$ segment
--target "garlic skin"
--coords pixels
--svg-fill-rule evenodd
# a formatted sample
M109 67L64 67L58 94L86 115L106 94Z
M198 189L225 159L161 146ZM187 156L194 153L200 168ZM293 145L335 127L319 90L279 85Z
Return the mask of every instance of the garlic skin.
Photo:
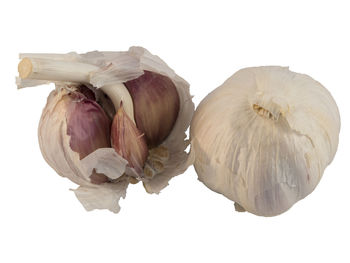
M209 94L199 105L192 120L190 135L195 158L194 166L200 180L213 191L220 193L237 203L236 207L261 216L274 216L282 213L289 209L292 205L312 192L319 182L325 169L332 161L337 150L340 127L340 118L337 106L330 93L319 83L307 75L291 72L288 68L272 66L241 69L227 80L218 88Z
M95 209L108 209L116 214L120 209L118 202L121 197L125 197L127 186L131 183L142 182L147 193L159 193L168 183L171 178L184 172L194 161L194 155L185 151L189 144L185 133L188 128L194 112L194 106L189 90L189 84L181 78L162 60L141 47L131 47L128 51L118 52L89 52L85 54L78 54L74 52L66 54L34 54L28 53L20 55L19 76L16 80L17 87L22 88L35 86L55 82L56 89L51 92L41 118L38 131L40 148L47 163L60 175L69 179L80 186L73 190L77 198L88 211ZM93 88L97 100L105 111L109 118L113 118L122 101L125 113L129 118L128 124L135 123L133 102L129 93L124 84L143 75L146 70L169 78L176 88L179 103L177 115L166 137L156 148L150 149L147 154L139 147L137 155L141 157L136 163L141 163L145 160L144 170L136 167L131 159L109 146L97 149L81 159L78 152L74 151L70 145L70 136L67 132L67 106L63 99L69 92L74 91L82 85ZM109 179L105 181L94 181L93 174L101 174ZM105 93L110 97L105 99Z

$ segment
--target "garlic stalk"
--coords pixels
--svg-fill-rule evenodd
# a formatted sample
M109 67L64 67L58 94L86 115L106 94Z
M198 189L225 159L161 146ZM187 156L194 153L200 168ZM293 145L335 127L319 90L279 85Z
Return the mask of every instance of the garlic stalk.
M159 193L173 176L183 173L194 160L193 154L187 154L185 150L189 143L186 139L185 132L189 125L194 109L187 82L182 79L160 59L141 47L132 47L126 52L91 52L84 54L71 53L65 54L20 54L19 75L16 81L18 88L29 87L54 82L57 88L50 94L39 124L39 142L44 158L57 173L80 185L74 192L79 200L87 210L98 209L108 209L114 212L119 212L118 199L125 196L127 184L142 181L147 193ZM161 80L159 85L144 85L143 76L149 73ZM106 115L112 124L107 132L105 126ZM151 131L153 138L146 143L146 135ZM103 138L110 134L112 145ZM143 128L139 121L141 114L144 126L152 129ZM150 106L146 107L138 107L144 102ZM90 112L85 102L94 110ZM75 110L70 110L73 102L78 104L73 104ZM130 88L130 82L135 84ZM114 109L110 109L113 102ZM78 114L71 114L77 110Z
M124 84L120 83L118 84L110 85L106 85L102 87L101 88L102 91L110 98L114 105L115 109L118 109L120 104L123 103L124 106L123 109L130 119L131 121L135 123L133 105L134 107L133 101L129 93Z
M18 66L19 76L22 79L48 80L57 81L71 82L84 83L89 83L89 73L98 69L98 67L89 64L71 61L66 61L54 60L42 58L26 58L28 57L22 59Z
M48 80L57 82L64 81L62 82L83 83L89 83L90 79L90 73L99 70L99 67L91 64L74 61L59 60L59 54L49 55L50 54L34 55L33 53L33 57L24 57L18 65L19 77L25 80ZM112 101L117 110L121 101L123 101L126 113L134 122L133 103L130 94L122 83L118 83L111 85L104 85L101 89ZM54 57L54 59L50 58Z
M288 68L278 67L259 67L242 69L227 80L218 88L209 94L198 106L191 124L191 133L192 149L196 156L194 165L200 181L214 191L222 194L236 202L236 210L246 210L252 213L263 216L273 216L284 212L289 209L292 205L312 192L319 182L325 169L332 161L337 149L340 126L340 119L337 105L328 91L319 83L306 75L291 72Z

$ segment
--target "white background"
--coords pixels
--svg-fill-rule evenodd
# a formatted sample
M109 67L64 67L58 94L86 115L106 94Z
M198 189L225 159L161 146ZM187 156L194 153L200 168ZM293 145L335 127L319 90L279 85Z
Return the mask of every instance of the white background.
M31 1L3 1L0 8L1 46L0 52L1 112L0 253L0 262L350 262L350 233L349 118L350 8L346 5L348 1L197 1L72 1ZM258 217L248 213L235 213L233 202L211 191L199 182L192 167L184 174L173 179L159 196L146 194L141 184L129 186L127 198L121 201L122 211L118 214L102 211L86 212L69 189L76 187L73 183L58 176L43 160L37 143L37 125L48 94L53 87L46 86L17 90L14 81L17 75L18 52L85 52L93 50L126 50L133 45L142 45L162 58L181 76L190 82L196 105L212 90L240 68L250 66L273 65L290 66L290 70L308 74L328 88L338 103L342 119L339 149L333 162L327 169L319 185L313 193L284 214L271 218Z

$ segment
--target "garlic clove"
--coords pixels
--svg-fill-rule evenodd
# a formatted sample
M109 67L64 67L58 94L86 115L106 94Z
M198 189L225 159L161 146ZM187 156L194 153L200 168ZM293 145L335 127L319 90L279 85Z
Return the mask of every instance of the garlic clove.
M143 132L145 133L147 144L151 147L157 146L164 141L171 131L177 118L179 112L180 102L178 93L176 87L171 79L163 75L145 70L143 75L135 79L124 83L128 90L132 98L134 106L134 115L137 127Z
M67 133L70 137L70 146L72 150L79 153L80 159L82 159L92 152L99 148L110 147L110 128L111 124L107 116L101 107L95 102L87 98L79 92L72 92L64 98L67 103L67 111L66 115L67 121Z
M67 110L66 114L67 124L67 133L70 137L70 145L71 149L79 154L80 159L82 159L97 149L110 147L110 129L111 123L104 111L94 100L93 102L94 95L91 90L84 86L80 86L79 90L84 92L86 96L79 92L72 92L62 98L67 105ZM95 184L100 184L108 181L108 177L101 173L97 173L94 169L90 177L91 182ZM91 99L86 98L87 95Z
M129 117L124 110L122 103L116 114L113 121L111 131L111 138L112 146L118 154L128 161L130 166L135 169L138 173L142 173L144 165L148 155L148 150L144 134L138 129L134 123Z

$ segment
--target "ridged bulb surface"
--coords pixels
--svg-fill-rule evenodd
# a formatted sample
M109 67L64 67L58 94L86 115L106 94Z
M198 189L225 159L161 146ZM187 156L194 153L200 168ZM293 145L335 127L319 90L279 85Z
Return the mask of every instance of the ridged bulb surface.
M224 195L237 203L246 210L252 213L263 216L273 216L284 212L289 209L292 205L312 192L319 182L325 169L332 161L337 149L340 126L340 119L337 106L330 93L318 82L306 75L295 73L284 67L256 67L243 69L237 72L219 87L208 95L198 106L191 124L191 134L192 148L195 154L195 161L194 165L200 181L213 190Z

